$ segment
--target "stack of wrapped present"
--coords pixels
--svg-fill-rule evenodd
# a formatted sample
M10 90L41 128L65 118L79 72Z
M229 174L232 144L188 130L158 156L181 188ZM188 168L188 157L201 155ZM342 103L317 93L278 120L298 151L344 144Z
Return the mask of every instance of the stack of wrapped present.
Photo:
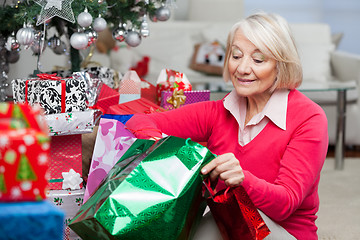
M46 198L55 206L60 209L65 213L64 228L64 239L80 239L73 231L68 228L67 224L79 209L82 204L85 190L82 175L83 170L82 163L82 135L93 131L99 117L99 110L89 108L96 103L96 99L102 84L100 80L91 77L85 72L73 73L72 77L66 78L59 77L54 74L38 74L39 78L23 79L15 79L12 84L15 103L16 102L32 105L39 104L45 113L45 122L47 126L47 132L50 137L49 148L49 159L47 175L48 187L46 194Z
M47 180L49 165L50 141L41 108L36 106L32 107L26 104L20 104L0 103L0 233L1 239L55 239L59 240L63 239L63 230L62 226L64 219L64 213L46 200L46 193L48 184Z

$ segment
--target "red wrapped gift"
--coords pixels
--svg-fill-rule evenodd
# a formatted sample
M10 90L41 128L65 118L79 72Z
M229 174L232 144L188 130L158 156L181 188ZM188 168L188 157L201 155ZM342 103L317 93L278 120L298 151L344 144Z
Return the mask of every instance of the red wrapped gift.
M123 115L139 113L143 113L162 112L166 110L151 101L144 98L139 99L128 102L116 105L111 106L106 113L107 114L112 114Z
M222 236L224 240L242 239L243 240L262 240L270 233L269 229L251 200L243 187L239 186L234 188L228 188L220 191L215 194L212 189L208 178L204 180L204 185L209 192L211 196L207 198L207 203Z
M67 185L66 183L66 187L63 187L66 179L65 179L64 175L68 175L72 174L72 176L76 177L76 174L80 178L82 175L82 145L81 134L74 134L76 135L52 136L51 139L50 153L49 170L49 189L53 190L68 189ZM75 188L70 187L71 191L72 190L80 189L82 186L82 182L73 187ZM76 179L77 182L80 179Z
M157 104L157 91L155 86L149 82L144 79L141 79L141 97L151 101L152 102L156 104Z
M43 117L43 113L39 106L35 107L31 107L26 104L22 104L0 103L0 201L32 201L46 199L47 180L45 176L48 169L49 150L50 144L50 139L47 134L46 126L41 120Z
M113 105L117 105L119 103L119 99L120 95L119 92L109 87L105 84L102 84L101 90L94 108L98 108L100 110L104 113L108 110L109 107Z
M164 91L172 91L177 90L190 91L192 90L192 86L186 76L186 75L178 71L173 70L169 69L163 69L160 73L158 78L157 81L157 86L156 84L157 92L158 103L160 106L161 98L161 92Z

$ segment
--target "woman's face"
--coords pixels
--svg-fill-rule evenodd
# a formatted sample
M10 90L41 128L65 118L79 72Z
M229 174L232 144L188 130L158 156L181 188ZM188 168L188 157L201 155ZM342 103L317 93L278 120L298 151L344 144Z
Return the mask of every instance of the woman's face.
M253 97L270 94L268 90L272 87L277 75L277 69L276 67L277 63L275 59L271 58L263 53L251 42L247 39L240 29L235 32L233 43L231 47L228 64L228 70L230 74L230 78L237 93L238 94L245 97Z

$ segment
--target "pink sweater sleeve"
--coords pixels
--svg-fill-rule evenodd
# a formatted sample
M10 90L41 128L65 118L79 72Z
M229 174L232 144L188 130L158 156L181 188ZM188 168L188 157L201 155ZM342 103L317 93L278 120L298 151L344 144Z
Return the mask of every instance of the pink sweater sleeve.
M162 133L169 135L185 138L190 138L194 141L206 141L211 132L209 120L211 120L207 113L214 112L214 102L199 102L201 103L190 104L177 109L165 112L148 114L135 114L126 124L127 128L134 133L137 138L143 138L147 139L151 137L162 137Z
M325 114L317 114L297 128L295 133L288 145L280 163L280 167L278 175L274 183L269 183L262 179L256 177L248 171L244 171L245 177L243 185L255 205L267 215L276 221L282 221L288 218L301 205L314 206L318 206L318 201L317 188L321 169L325 160L328 144L327 120ZM307 202L303 202L306 197Z

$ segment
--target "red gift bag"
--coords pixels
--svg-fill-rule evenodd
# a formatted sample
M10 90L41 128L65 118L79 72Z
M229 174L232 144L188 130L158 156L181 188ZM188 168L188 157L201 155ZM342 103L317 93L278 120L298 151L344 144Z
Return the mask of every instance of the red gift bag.
M231 240L235 239L248 240L263 240L270 232L270 231L256 208L250 199L244 188L240 186L233 188L228 188L216 193L212 190L208 179L204 179L204 185L209 192L211 196L206 199L208 205L220 232L224 240Z

